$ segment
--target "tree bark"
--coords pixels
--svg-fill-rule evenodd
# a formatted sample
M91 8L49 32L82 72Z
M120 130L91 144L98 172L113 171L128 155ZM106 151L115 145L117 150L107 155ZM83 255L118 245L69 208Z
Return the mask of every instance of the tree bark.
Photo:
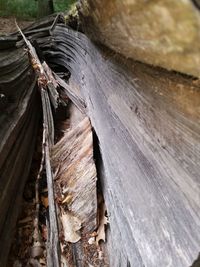
M54 12L53 1L54 0L38 0L38 17L42 17L47 16L53 13Z

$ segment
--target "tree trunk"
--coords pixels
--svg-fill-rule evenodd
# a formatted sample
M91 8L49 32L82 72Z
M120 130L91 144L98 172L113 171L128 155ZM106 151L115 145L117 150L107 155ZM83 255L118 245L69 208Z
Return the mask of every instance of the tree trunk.
M38 17L42 17L47 16L53 13L54 12L53 1L54 0L38 0Z
M142 62L172 70L200 77L199 65L200 57L200 37L199 33L200 25L200 13L197 7L199 7L199 0L176 1L172 0L164 1L160 0L154 1L145 1L141 0L135 1L126 0L122 1L114 0L88 0L86 1L81 1L80 10L82 14L82 25L86 33L94 40L102 43L119 53L123 54L127 58L132 58Z

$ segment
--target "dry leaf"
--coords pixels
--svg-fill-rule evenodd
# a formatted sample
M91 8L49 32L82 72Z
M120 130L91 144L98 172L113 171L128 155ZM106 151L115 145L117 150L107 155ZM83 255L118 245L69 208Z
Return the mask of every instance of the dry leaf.
M90 239L89 237L88 243L91 245L95 243L95 237L91 237Z
M35 267L41 267L41 266L37 259L30 259L29 262L28 266Z
M62 204L69 204L72 200L73 199L72 195L68 195L62 200Z
M104 217L100 220L100 224L99 227L97 231L96 243L98 246L99 241L102 240L105 242L105 225L109 224L108 223L108 218L106 216L102 216Z
M77 231L81 229L81 223L80 219L79 219L71 214L70 212L66 212L61 215L61 220L63 228L64 236L65 241L73 243L75 243L79 241L81 237L80 236L77 232Z
M44 207L47 208L49 204L48 201L48 197L46 197L42 196L41 199L41 201Z
M44 225L42 225L42 236L43 240L45 240L46 242L48 235L47 227Z
M30 253L33 259L34 258L39 258L43 256L44 249L42 244L40 243L42 242L36 241L38 242L34 242L34 244L32 248L31 247L31 251Z
M98 245L100 240L103 240L105 243L105 225L109 224L108 223L108 219L105 215L106 210L105 205L103 202L100 212L99 225L97 232L96 240L96 244Z
M98 257L100 261L101 260L102 261L104 257L103 251L100 250L98 253Z
M46 262L44 258L40 258L39 261L40 264L46 266Z
M68 267L69 266L68 263L67 259L62 255L61 256L61 267Z

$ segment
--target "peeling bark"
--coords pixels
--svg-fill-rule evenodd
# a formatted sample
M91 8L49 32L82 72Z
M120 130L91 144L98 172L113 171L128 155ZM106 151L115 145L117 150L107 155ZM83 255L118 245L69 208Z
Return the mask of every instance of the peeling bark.
M84 230L82 231L89 233L95 230L97 226L96 220L97 206L96 183L96 170L93 158L93 145L91 125L88 118L84 118L82 121L66 133L62 139L54 146L52 153L52 162L56 175L55 174L56 183L59 187L61 197L60 201L67 206L67 209L80 219Z

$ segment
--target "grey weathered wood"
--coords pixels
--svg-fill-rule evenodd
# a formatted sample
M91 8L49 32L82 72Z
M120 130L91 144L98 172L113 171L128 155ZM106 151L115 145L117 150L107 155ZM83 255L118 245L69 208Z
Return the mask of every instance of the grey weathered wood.
M58 94L56 90L57 84L48 66L45 62L41 63L35 49L30 42L25 36L21 30L16 23L16 25L27 47L31 64L34 70L37 77L38 86L40 90L41 95L44 127L45 139L45 145L44 149L46 170L47 181L48 189L49 211L49 222L47 248L47 260L48 266L60 266L60 258L59 251L60 253L57 219L56 207L54 198L53 183L53 174L51 169L50 156L51 148L54 143L54 127L53 118L49 96L50 95L53 104L55 108L57 108ZM10 134L13 134L12 130Z
M6 50L0 52L0 92L1 96L0 105L0 162L0 212L1 216L0 223L0 266L6 266L6 262L12 240L20 206L23 191L25 183L28 177L37 134L38 124L40 109L37 102L36 85L36 81L30 67L27 55L22 49L14 50L10 49L9 54Z
M149 267L160 266L175 266L179 267L191 265L197 257L200 243L199 192L200 126L200 92L198 83L190 78L151 67L126 59L107 49L96 46L84 35L62 27L55 27L52 33L53 37L40 37L39 43L50 63L67 68L71 73L70 83L81 92L87 106L88 114L99 139L102 162L99 167L102 183L110 220L110 228L108 238L108 247L110 256L111 266L145 266ZM15 103L6 110L10 114L16 109L26 87L29 78L28 73L29 69L25 52L19 54L12 50L8 56L5 50L1 55L0 70L1 85L6 87L7 93L15 97ZM11 229L15 223L7 224L13 217L7 217L8 210L14 214L11 202L4 201L5 207L1 202L2 218L0 227L2 235L0 239L6 244L0 255L0 259L4 262L3 256L9 247L9 243L6 239L7 233L1 229ZM1 164L11 155L9 151L14 144L15 128L13 128L12 135L5 135L0 144L1 158ZM12 172L11 181L14 177L14 168L6 168L6 172L0 182L3 187L10 171ZM7 133L13 119L0 131L1 136ZM8 117L5 111L0 118L4 123ZM20 155L24 154L23 163L27 151L24 145ZM17 143L13 150L17 152L21 144ZM20 142L29 142L20 135ZM9 99L2 100L2 108ZM9 191L14 192L15 184ZM31 126L27 121L27 130ZM15 157L13 154L9 166ZM15 177L19 177L19 173L15 173ZM15 87L19 90L14 94Z
M46 136L45 141L45 149L44 147L45 155L45 160L47 183L48 192L49 212L49 222L47 246L47 262L48 266L53 267L60 267L60 253L59 236L57 218L57 214L55 201L54 190L53 178L53 174L51 166L50 155L52 147L54 143L54 131L53 118L51 109L50 102L47 90L41 88L41 94L43 113L43 118Z
M58 83L64 90L64 91L66 94L70 99L82 113L85 113L86 107L86 105L84 101L79 92L76 92L75 88L70 84L68 84L55 73L54 74L55 78Z
M200 130L199 126L200 118L200 93L198 85L193 80L183 76L147 66L118 56L114 53L105 49L101 50L92 44L85 36L58 26L54 32L55 43L59 43L57 47L58 63L63 64L71 70L71 81L81 88L81 92L84 94L90 117L98 137L103 162L104 192L110 220L110 252L111 266L146 266L150 267L159 266L175 266L179 267L191 265L198 255L200 238L199 197L200 145Z

